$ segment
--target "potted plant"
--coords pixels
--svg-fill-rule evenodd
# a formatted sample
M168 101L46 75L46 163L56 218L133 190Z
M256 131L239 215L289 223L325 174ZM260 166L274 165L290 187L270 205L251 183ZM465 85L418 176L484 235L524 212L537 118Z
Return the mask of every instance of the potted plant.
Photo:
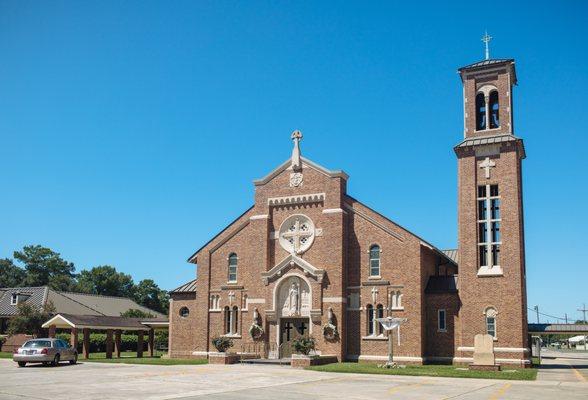
M212 339L212 343L215 348L216 348L218 352L223 353L225 353L228 349L232 347L234 343L233 343L232 339L226 337L220 336L221 337L216 337Z
M315 342L314 338L310 337L302 337L296 338L292 341L292 347L296 353L301 354L308 356L311 351L315 349Z

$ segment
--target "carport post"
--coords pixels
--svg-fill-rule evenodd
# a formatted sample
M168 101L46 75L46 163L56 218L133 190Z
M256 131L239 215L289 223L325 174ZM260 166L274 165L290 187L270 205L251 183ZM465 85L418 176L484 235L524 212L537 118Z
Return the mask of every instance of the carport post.
M70 344L77 352L78 344L78 329L76 328L72 328L70 332Z
M56 327L55 325L51 325L50 327L49 325L48 336L51 338L55 338L56 331Z
M149 356L152 357L154 356L154 330L153 328L149 330L148 337L148 344Z
M89 328L83 328L83 354L85 359L89 359L90 349L90 332Z
M113 347L113 330L111 329L107 329L106 332L106 358L108 359L112 359Z
M121 330L115 330L115 349L116 357L119 358L120 358L121 354Z
M144 332L141 330L139 330L137 334L138 335L137 346L137 357L139 358L143 357L143 340Z

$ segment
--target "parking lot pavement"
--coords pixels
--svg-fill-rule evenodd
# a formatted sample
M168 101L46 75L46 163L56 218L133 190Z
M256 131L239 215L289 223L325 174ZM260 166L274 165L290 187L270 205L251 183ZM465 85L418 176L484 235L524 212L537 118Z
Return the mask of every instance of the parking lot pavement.
M577 353L561 352L552 350L542 351L542 361L537 378L540 381L582 382L588 382L588 353Z
M588 399L588 384L584 382L537 381L533 382L421 377L344 374L299 370L286 367L251 365L201 365L167 366L83 363L72 366L65 364L56 368L37 366L18 368L11 360L0 360L0 400L45 399L183 399L244 399L277 398L281 400L307 398L342 399L407 398L445 399L449 398L470 399L497 399L502 398L531 399Z

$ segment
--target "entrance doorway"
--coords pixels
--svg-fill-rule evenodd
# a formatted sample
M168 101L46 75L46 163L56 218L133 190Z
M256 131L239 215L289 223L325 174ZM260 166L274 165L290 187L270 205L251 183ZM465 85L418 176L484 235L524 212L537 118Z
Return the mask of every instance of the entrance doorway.
M280 321L280 358L292 357L292 347L291 343L294 339L305 336L308 336L309 323L308 318L282 318Z

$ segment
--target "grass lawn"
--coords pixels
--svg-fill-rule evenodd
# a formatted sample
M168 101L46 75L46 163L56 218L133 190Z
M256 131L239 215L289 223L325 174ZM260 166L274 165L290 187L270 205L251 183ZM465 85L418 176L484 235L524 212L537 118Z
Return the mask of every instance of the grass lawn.
M162 358L159 356L150 357L145 355L141 358L136 358L136 352L122 352L120 358L105 359L105 353L91 353L90 358L86 360L81 357L79 359L80 362L89 362L112 363L138 364L155 365L195 365L206 364L209 362L205 359L174 359Z
M471 371L464 367L458 367L450 365L435 365L413 366L406 366L406 368L392 369L379 368L374 364L365 364L347 362L343 363L336 363L319 366L308 367L305 369L328 372L355 373L375 374L398 375L427 376L470 378L499 379L518 380L536 380L537 369L531 368L516 368L503 365L502 371Z
M7 358L12 359L12 357L13 353L7 352L0 352L0 359L3 358Z

